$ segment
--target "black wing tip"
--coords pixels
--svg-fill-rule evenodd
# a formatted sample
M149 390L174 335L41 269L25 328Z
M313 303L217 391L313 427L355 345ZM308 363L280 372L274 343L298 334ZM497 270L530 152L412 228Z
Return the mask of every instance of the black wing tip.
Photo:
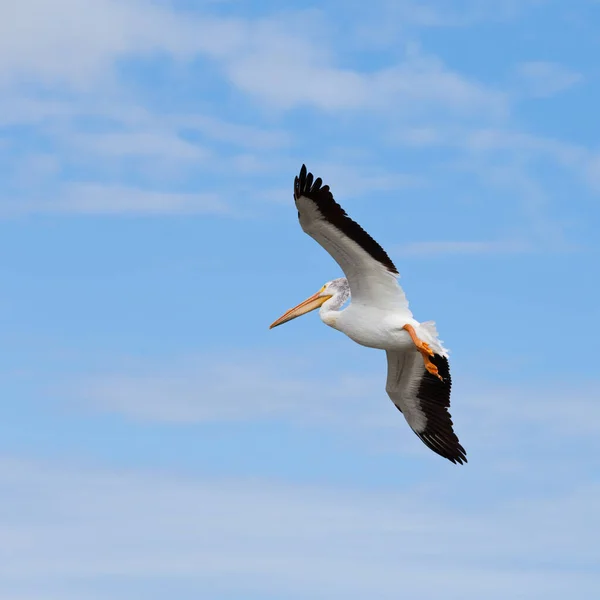
M453 463L462 465L468 463L466 450L460 443L458 438L453 429L453 422L448 409L450 405L450 395L452 384L448 358L436 353L431 360L437 368L442 381L425 370L417 396L427 407L427 419L432 421L432 427L428 426L425 431L417 434L423 443L434 452Z
M333 199L328 185L322 186L322 179L319 177L315 178L312 172L308 171L305 164L303 164L300 171L299 175L295 177L294 184L294 196L296 200L303 195L313 200L318 201L319 199L324 200L326 195L330 195L332 201Z
M422 442L432 451L454 464L461 465L468 463L466 451L460 443L454 433L447 436L446 439L438 440L427 435L417 433L417 435Z
M456 447L456 453L453 455L445 456L445 458L454 464L463 465L468 463L466 451L459 442Z
M459 443L459 453L453 457L448 457L450 456L445 457L454 464L461 465L465 465L469 463L467 457L466 452L463 447Z
M328 185L324 185L320 177L315 178L312 172L308 171L306 165L302 164L299 175L294 178L294 197L297 201L303 195L314 202L324 218L351 238L390 272L395 275L399 275L399 271L383 248L357 223L350 218L342 207L335 201Z

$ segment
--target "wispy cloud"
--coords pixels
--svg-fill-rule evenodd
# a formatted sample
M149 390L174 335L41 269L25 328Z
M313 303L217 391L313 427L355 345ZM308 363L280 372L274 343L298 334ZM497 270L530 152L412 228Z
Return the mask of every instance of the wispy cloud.
M318 13L297 13L268 18L245 20L175 12L164 5L142 0L124 4L109 0L62 0L50 10L41 0L26 0L0 20L12 26L0 30L2 42L0 72L5 84L18 85L25 75L47 85L66 84L77 90L86 90L98 83L115 89L118 83L118 59L125 57L152 57L163 52L175 60L187 60L200 56L216 61L233 85L270 105L285 109L300 105L311 105L324 110L397 107L398 101L406 106L415 101L458 110L504 111L505 107L504 95L451 71L438 59L412 53L397 65L372 72L337 67L323 35L327 27ZM68 14L71 27L67 27L57 18L57 14Z
M384 362L379 372L349 370L329 364L326 375L320 374L317 362L292 356L261 357L254 354L226 360L209 357L190 359L184 363L143 368L128 372L110 372L73 381L67 387L72 407L77 410L89 410L122 415L131 420L176 423L244 422L279 421L314 426L331 426L353 432L365 440L371 439L371 447L384 445L395 452L427 454L390 403L384 389L385 373ZM569 388L557 380L516 387L492 381L465 380L455 386L451 410L459 433L476 454L494 453L496 441L491 441L498 432L509 437L526 427L537 440L578 437L592 439L599 431L600 418L594 419L598 395L594 380ZM504 451L504 457L519 457L520 447L515 437L514 447ZM581 414L587 414L586 424L582 424Z
M280 148L289 146L293 140L291 134L283 130L263 129L259 127L233 123L224 121L215 117L195 113L191 115L176 115L165 119L185 130L196 130L201 132L211 139L247 148L258 149Z
M390 109L422 112L434 106L443 111L482 111L486 114L501 115L507 111L506 97L502 92L489 89L448 69L440 60L411 52L403 61L392 67L369 73L343 69L311 52L299 55L295 45L289 45L289 39L280 47L262 48L254 54L249 54L232 62L228 69L232 82L241 89L279 108L287 109L300 105L308 105L329 111L342 109L355 110L360 109L383 110Z
M460 126L448 127L432 125L404 127L390 134L390 140L411 146L448 146L470 151L481 152L506 152L508 157L514 157L517 152L519 157L533 159L540 158L549 158L558 165L574 169L592 158L593 154L583 146L567 141L533 134L509 128L487 127L468 127Z
M572 251L579 247L568 239L563 222L551 216L551 205L557 201L555 190L547 184L551 177L542 178L538 173L562 172L562 176L571 178L573 184L580 186L580 192L569 197L569 202L585 202L586 194L598 192L597 164L599 156L595 150L567 140L532 134L506 127L470 127L462 125L447 126L431 125L401 127L390 133L388 139L393 143L414 148L437 148L454 149L451 165L443 161L437 166L446 177L449 170L470 172L475 182L495 191L509 194L506 200L515 202L522 216L518 226L513 225L512 230L497 233L499 240L429 240L407 245L398 249L399 252L416 254L445 253L519 253L533 251Z
M307 378L303 369L294 375L286 365L287 361L273 357L261 360L250 356L241 356L235 361L216 361L210 358L192 359L185 364L151 372L108 374L102 377L88 379L78 383L72 393L73 398L81 397L97 410L123 414L134 419L183 423L231 420L253 421L274 418L280 418L311 422L352 421L358 415L365 423L378 417L377 410L369 416L369 410L361 403L367 391L375 382L349 374L342 374L333 380Z
M193 161L196 165L205 161L210 155L210 151L196 144L191 143L178 136L173 131L154 132L141 130L143 131L134 131L103 133L88 135L77 134L69 140L78 151L107 156L119 159L128 157L149 158L174 161Z
M544 61L531 61L522 63L517 67L516 72L524 93L539 97L545 97L554 95L571 87L583 80L582 74L571 70L557 63Z
M65 186L59 193L58 199L40 203L28 209L43 212L60 212L93 215L137 214L135 215L196 214L231 215L231 209L215 194L202 194L162 192L118 185L87 183L73 183Z
M215 56L226 54L243 43L244 29L243 23L231 20L179 14L163 4L144 0L123 3L112 0L59 0L50 6L42 0L25 0L17 5L11 6L4 4L0 8L0 81L4 83L19 84L27 78L48 85L60 83L77 90L85 90L100 80L105 85L111 85L118 58L129 55L145 57L166 53L179 60L189 59L200 53ZM61 16L69 16L65 22Z
M351 11L357 22L355 37L361 42L377 48L394 46L409 33L426 28L440 29L445 28L466 28L485 22L506 22L544 5L545 0L500 0L492 5L478 0L462 0L453 3L431 0L424 2L412 0L378 0L367 5L348 6L346 10Z
M560 600L577 589L586 598L600 583L594 566L599 558L594 529L589 526L600 498L599 486L587 485L537 498L517 497L508 502L490 502L480 507L452 508L436 499L441 490L372 491L295 485L265 481L216 480L134 471L111 471L4 459L0 464L0 476L7 486L0 499L0 529L4 543L0 567L2 596L13 598L26 591L34 598L79 584L78 599L96 596L80 585L111 576L132 579L144 590L160 581L186 577L198 591L208 587L217 594L254 592L289 597L330 598L332 594L356 599L375 594L379 598L396 598L399 580L406 595L455 593L466 599L504 599L518 589L528 596ZM129 597L130 591L114 589L113 598Z
M244 191L232 185L231 173L246 175L273 173L272 191L283 186L280 175L291 153L298 154L306 141L301 133L282 127L282 113L305 106L323 112L333 119L361 119L365 113L409 124L434 115L447 125L441 133L428 126L413 129L412 142L453 146L456 140L449 124L475 118L495 126L511 112L509 92L464 75L412 41L404 41L393 59L365 68L347 65L335 51L342 34L329 26L324 10L290 11L259 17L229 17L215 13L176 10L169 4L139 0L124 4L111 0L60 0L50 13L41 0L26 0L0 21L14 24L1 36L3 52L0 62L0 81L5 90L0 117L5 124L26 124L44 145L52 144L61 171L55 174L55 189L68 189L72 170L86 165L89 184L105 185L101 178L107 173L120 175L116 185L127 188L126 173L135 173L148 188L159 180L164 194L128 202L113 214L130 212L132 205L158 207L156 212L185 212L189 206L209 207L204 184L194 200L163 184L190 180L200 171L220 180L220 194L233 195ZM157 90L149 88L144 78L122 68L129 62L153 60L166 57L169 66L190 79L198 64L214 73L219 86L225 84L261 110L278 115L276 121L265 119L266 127L222 118L217 105L199 101L198 106L171 104L169 110L156 110ZM369 167L377 158L367 155L360 175L347 168L337 176L328 143L320 145L319 160L329 167L340 196L376 190L384 192L419 183L421 174L392 173ZM448 21L448 8L434 3L420 7L406 2L403 7L417 22ZM57 211L89 205L100 211L98 201L75 202L71 196L58 199ZM464 144L474 149L490 142L469 138ZM36 198L27 197L24 206L43 206ZM59 14L69 14L69 28L55 17ZM481 10L476 2L465 7L470 14ZM500 12L516 8L503 3Z
M600 178L600 160L582 89L596 93L584 41L566 29L579 10L543 0L376 0L368 4L329 0L310 10L298 5L150 0L22 0L0 4L0 216L37 213L44 216L0 223L6 282L2 295L3 391L15 400L3 420L3 447L27 453L31 460L0 458L0 596L17 600L116 598L173 596L312 598L418 597L588 599L599 586L596 517L600 428L598 380L591 364L569 360L557 369L554 347L571 348L594 321L594 260L582 251L575 262L549 254L572 248L570 222L588 220L591 236ZM385 393L385 357L338 338L291 351L284 333L270 337L268 354L254 325L235 321L241 292L246 309L266 312L267 290L313 281L327 257L314 245L315 265L299 261L304 248L286 236L300 235L289 188L302 161L331 186L337 198L365 226L411 242L388 250L411 257L415 310L436 313L452 351L454 424L469 454L469 466L459 469L431 453L413 434ZM465 288L425 277L436 265L417 258L446 256L464 271ZM574 306L571 329L548 330L547 323L566 306ZM563 48L544 63L544 46L558 34ZM195 253L199 232L206 248L219 246L218 258ZM125 222L137 215L152 215L151 228ZM159 248L154 242L157 228L175 240ZM71 465L37 458L70 454ZM510 52L497 53L497 40L514 41ZM272 254L288 242L290 257ZM553 285L545 271L568 285ZM319 334L296 328L294 336ZM285 202L280 210L263 202ZM149 470L158 464L171 474Z

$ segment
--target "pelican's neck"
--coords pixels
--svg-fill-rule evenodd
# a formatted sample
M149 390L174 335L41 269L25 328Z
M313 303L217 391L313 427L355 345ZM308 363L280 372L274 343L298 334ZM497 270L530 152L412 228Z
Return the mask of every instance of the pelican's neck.
M349 287L343 287L337 291L333 296L322 305L319 311L319 316L324 323L332 327L336 328L336 321L340 314L340 309L350 296L350 292Z

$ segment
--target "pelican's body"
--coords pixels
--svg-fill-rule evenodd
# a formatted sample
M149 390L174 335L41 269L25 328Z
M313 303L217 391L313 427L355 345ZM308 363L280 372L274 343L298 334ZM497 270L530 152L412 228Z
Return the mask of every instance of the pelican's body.
M300 223L303 229L329 252L347 276L328 282L315 294L277 319L270 327L275 327L318 308L321 320L327 325L343 333L360 345L386 351L388 363L386 391L396 406L404 415L409 425L427 446L450 461L461 464L466 461L466 453L454 432L451 418L448 411L451 385L447 351L439 339L434 323L430 321L421 323L414 319L404 292L398 282L398 271L386 252L358 224L351 220L333 198L328 186L322 186L322 179L314 179L304 165L294 184L294 196Z
M319 313L321 320L327 325L345 334L356 343L366 347L385 350L401 350L413 349L414 345L409 334L403 327L407 324L413 325L417 329L421 325L413 318L408 319L402 315L376 308L352 303L346 308L341 310L332 308L333 305L328 305L335 297L322 304Z

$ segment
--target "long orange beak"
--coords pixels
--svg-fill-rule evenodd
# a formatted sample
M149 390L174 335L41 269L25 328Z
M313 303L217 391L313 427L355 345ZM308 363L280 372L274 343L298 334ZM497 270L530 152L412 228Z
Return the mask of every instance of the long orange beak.
M288 311L274 322L270 325L270 329L280 325L301 316L318 308L333 296L330 295L320 296L324 288L321 289L321 290L298 305Z

